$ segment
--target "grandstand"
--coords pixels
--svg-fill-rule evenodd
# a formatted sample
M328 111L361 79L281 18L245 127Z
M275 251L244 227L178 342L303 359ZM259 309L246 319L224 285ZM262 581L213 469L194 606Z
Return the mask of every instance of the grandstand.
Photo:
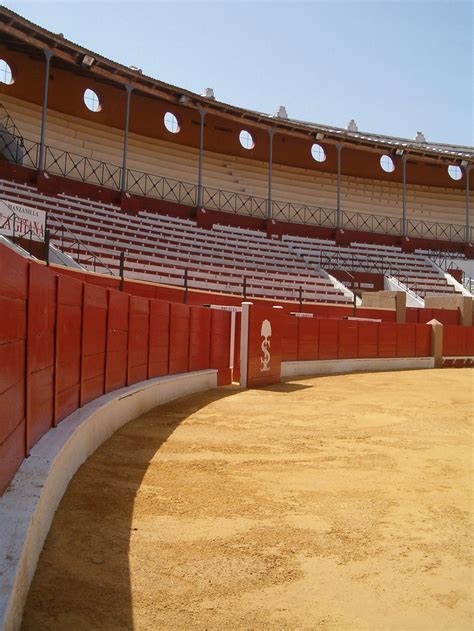
M221 386L248 388L279 384L281 379L304 375L473 365L474 357L473 295L474 257L471 180L474 148L394 137L291 119L282 111L274 116L218 102L211 93L194 94L107 59L0 7L0 513L8 516L0 541L11 551L0 560L0 627L17 628L35 566L56 507L75 471L93 451L124 423L162 403Z

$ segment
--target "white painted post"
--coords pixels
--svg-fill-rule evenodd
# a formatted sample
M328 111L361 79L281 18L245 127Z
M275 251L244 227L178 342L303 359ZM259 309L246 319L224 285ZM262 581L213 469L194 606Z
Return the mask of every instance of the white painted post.
M242 302L241 323L240 352L240 388L247 388L248 378L248 349L249 327L249 320L250 306L254 303L248 302Z

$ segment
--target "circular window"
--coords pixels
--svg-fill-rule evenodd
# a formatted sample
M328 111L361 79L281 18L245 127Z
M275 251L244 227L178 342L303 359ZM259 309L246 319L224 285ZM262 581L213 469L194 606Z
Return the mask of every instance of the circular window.
M254 140L252 136L248 131L244 130L242 130L239 135L239 140L241 145L244 149L249 150L253 149L255 145Z
M462 171L460 167L455 165L449 165L448 168L448 173L450 177L454 180L460 180L462 177Z
M312 145L311 150L311 154L314 160L318 162L324 162L326 159L326 154L322 146L316 143Z
M10 66L4 59L0 59L0 82L5 84L10 85L14 83L13 74Z
M394 171L395 170L395 166L393 161L391 157L387 155L382 155L380 159L380 165L381 167L385 172L390 173Z
M96 92L91 89L86 89L84 93L84 102L87 108L92 112L96 113L101 111L101 106L99 98Z
M166 112L164 116L164 122L165 128L171 133L177 134L180 130L180 126L177 118L174 114L170 112Z

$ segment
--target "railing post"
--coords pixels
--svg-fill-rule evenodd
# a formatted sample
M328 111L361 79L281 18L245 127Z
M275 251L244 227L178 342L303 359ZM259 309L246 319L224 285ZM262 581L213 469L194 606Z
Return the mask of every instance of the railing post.
M402 236L405 237L407 236L407 219L406 196L406 164L408 156L405 153L402 157Z
M188 302L188 271L187 267L184 271L184 304L187 304Z
M303 311L302 310L302 287L300 284L299 291L299 312Z
M341 219L341 204L340 200L341 188L341 152L343 147L342 143L336 143L337 155L337 179L336 202L336 228L342 228Z
M45 233L44 250L44 258L47 266L49 266L50 262L50 230L46 229Z
M131 93L133 89L132 85L127 84L125 87L127 92L126 99L125 117L124 126L123 158L122 162L121 183L121 192L125 192L127 189L127 167L128 145L129 123L130 105L131 97Z
M471 241L470 236L470 175L471 165L467 165L465 168L466 182L466 198L465 221L465 240L467 244Z
M197 202L197 206L202 208L203 202L203 187L202 183L203 167L203 155L204 133L204 121L206 114L205 110L199 109L200 119L200 139L199 143L198 164L198 179Z
M53 53L48 50L43 50L46 59L45 66L44 85L42 109L41 129L40 138L40 142L38 164L38 170L43 172L45 161L45 139L46 119L47 107L48 93L49 81L50 63Z
M243 278L243 297L244 301L246 300L247 292L247 278L245 275Z
M13 211L12 215L13 215L12 234L12 242L15 243L16 233L16 215Z
M268 170L268 185L267 208L267 218L271 219L273 215L272 208L272 173L273 151L273 140L275 129L272 127L268 129L269 139L269 147Z
M124 281L125 260L125 252L123 249L120 254L119 263L120 286L120 291L123 291Z

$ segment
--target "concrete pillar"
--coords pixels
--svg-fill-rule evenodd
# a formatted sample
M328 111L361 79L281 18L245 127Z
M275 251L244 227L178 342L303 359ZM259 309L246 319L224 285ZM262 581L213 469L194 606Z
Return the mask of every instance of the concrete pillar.
M471 241L470 234L470 177L471 165L465 166L466 186L466 198L465 221L465 240L467 244Z
M338 229L342 227L342 222L341 203L340 199L341 189L341 159L342 143L336 143L337 155L337 188L336 195L337 193L336 205L336 226Z
M442 367L443 361L443 326L440 322L434 319L427 323L432 327L431 346L431 354L435 361L433 367L438 368Z
M407 156L403 154L402 159L402 236L407 236L407 214L406 193L406 168Z
M249 324L250 308L253 303L251 302L242 302L241 305L242 309L241 316L241 327L240 350L240 388L247 388L248 378L248 352Z

